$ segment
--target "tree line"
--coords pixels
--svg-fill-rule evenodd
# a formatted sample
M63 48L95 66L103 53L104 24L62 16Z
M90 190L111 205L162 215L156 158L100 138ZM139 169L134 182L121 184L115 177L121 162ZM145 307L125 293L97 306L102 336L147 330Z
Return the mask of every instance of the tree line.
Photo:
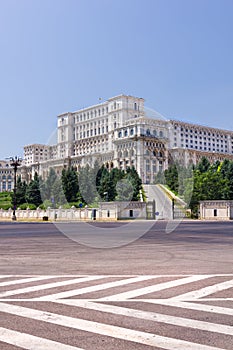
M57 207L61 206L66 207L74 206L81 207L85 205L94 206L98 205L99 201L117 201L130 200L135 201L139 200L142 192L142 182L135 168L128 168L124 171L116 168L109 170L102 166L100 168L97 162L93 168L87 165L78 171L73 167L63 168L61 176L58 176L54 169L50 167L47 179L44 180L35 173L34 177L28 184L24 181L22 181L20 175L17 179L16 192L16 201L17 207L24 209L29 208L34 209L38 207L44 208L49 207ZM12 204L14 200L14 195L12 192Z
M199 202L203 200L233 200L233 161L226 159L223 162L217 161L211 164L207 158L204 156L196 166L191 165L188 167L183 167L178 164L174 164L162 173L158 174L155 180L157 183L160 182L165 184L176 194L183 198L191 210L194 216L198 216Z

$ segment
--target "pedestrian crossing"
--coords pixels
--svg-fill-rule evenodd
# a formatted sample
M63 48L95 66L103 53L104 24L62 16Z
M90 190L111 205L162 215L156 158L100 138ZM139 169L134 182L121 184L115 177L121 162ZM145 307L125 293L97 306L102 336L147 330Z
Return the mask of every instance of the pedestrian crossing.
M204 275L58 275L54 276L22 275L0 275L0 350L10 349L47 350L97 350L101 349L150 350L232 350L233 346L233 274Z

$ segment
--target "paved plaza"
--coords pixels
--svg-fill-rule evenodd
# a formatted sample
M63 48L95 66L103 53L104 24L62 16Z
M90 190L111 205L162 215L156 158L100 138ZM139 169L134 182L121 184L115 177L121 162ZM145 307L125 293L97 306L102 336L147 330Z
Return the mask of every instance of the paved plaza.
M80 243L71 239L59 231L57 226L50 223L0 223L0 350L28 349L39 350L98 350L102 349L111 350L156 349L208 350L233 349L233 222L200 222L184 221L168 234L166 222L157 222L142 236L128 244L113 248L95 248ZM103 237L107 240L112 228L120 228L129 233L128 223L88 223L87 227L105 230Z

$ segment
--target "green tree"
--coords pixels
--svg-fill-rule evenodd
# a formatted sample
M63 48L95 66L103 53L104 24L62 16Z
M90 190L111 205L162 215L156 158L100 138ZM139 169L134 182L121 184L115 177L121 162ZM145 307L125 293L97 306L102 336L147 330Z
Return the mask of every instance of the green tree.
M165 176L164 172L160 170L159 171L156 175L155 173L154 181L154 184L164 184L166 183Z
M45 182L44 191L45 189L45 197L47 200L51 200L53 196L53 188L54 184L58 178L56 173L54 169L50 167L48 176Z
M91 167L87 164L85 167L81 168L78 175L79 191L83 201L87 204L89 204L93 203L97 195L96 184L96 175Z
M209 161L206 157L202 157L199 163L197 164L196 169L197 170L201 171L200 172L200 173L204 173L209 170L210 166L210 162Z
M127 168L126 173L126 178L131 184L133 189L132 198L133 201L136 201L140 199L140 192L142 189L142 181L137 172L135 168L133 167L131 168Z
M223 178L227 180L228 186L227 190L225 194L225 199L233 200L233 161L225 159L221 164L219 170L221 173L223 177Z
M63 205L67 203L65 195L63 189L62 181L61 178L57 177L55 181L52 186L51 193L51 198L53 199L53 203L55 207L57 207L61 205Z
M113 186L113 184L110 184L110 174L108 170L103 166L101 169L101 173L97 174L99 175L98 181L98 185L97 189L99 194L101 198L101 200L105 200L110 201L114 199Z
M133 200L133 195L134 189L132 183L129 179L130 178L124 178L117 183L116 187L117 193L116 200L121 201L129 201Z
M37 208L42 202L40 190L40 183L39 178L37 173L35 173L34 178L29 184L27 187L25 196L26 200L28 203L36 205Z
M62 177L61 177L64 194L67 201L68 202L75 202L77 199L79 188L78 175L76 171L73 167L68 167L67 169L63 169L62 172Z
M178 168L178 165L174 164L169 167L169 168L164 171L164 173L166 184L171 190L177 194L178 194L179 186Z
M17 206L22 204L26 202L26 195L27 185L25 181L22 182L21 177L20 175L17 179L16 188L16 204ZM12 193L12 205L14 201L14 193Z

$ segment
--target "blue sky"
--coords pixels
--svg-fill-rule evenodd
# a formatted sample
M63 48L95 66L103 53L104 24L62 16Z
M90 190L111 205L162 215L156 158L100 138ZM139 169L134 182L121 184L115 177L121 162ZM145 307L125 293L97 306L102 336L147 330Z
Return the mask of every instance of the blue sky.
M172 118L233 130L233 47L232 43L233 23L233 0L33 0L0 0L0 110L1 120L0 159L13 155L23 155L23 145L34 143L46 143L51 134L56 129L56 115L66 111L73 111L98 102L99 97L105 99L122 93L146 98L146 106L156 110L167 118Z

